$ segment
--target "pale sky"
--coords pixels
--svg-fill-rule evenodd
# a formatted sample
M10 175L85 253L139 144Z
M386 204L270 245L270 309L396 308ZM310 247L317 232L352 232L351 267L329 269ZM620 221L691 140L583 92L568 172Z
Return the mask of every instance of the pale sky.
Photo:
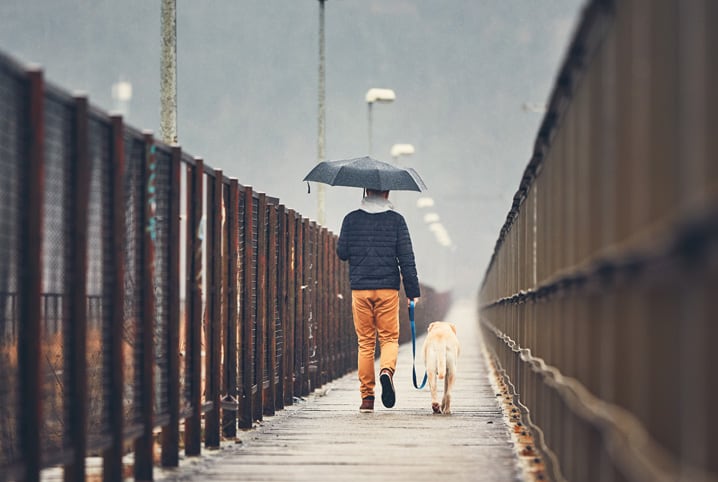
M453 289L457 296L475 296L531 151L543 114L521 108L526 103L545 104L584 2L577 0L326 0L326 158L335 159L365 156L368 150L367 89L377 87L395 90L396 102L373 108L373 156L391 162L390 149L396 143L413 144L415 153L400 160L420 172L435 203L434 208L455 247L442 248L423 217L429 208L416 208L418 193L392 193L391 198L410 224L421 282L441 290ZM318 66L318 0L279 0L263 1L211 0L200 2L178 0L178 136L182 148L243 183L270 194L307 217L317 219L316 187L309 195L301 180L317 160ZM3 0L0 4L0 49L22 62L43 65L46 79L70 91L87 91L91 103L109 111L115 108L111 95L112 85L122 79L132 84L128 124L159 133L160 2L144 0ZM327 187L326 225L337 234L343 215L359 204L360 189Z

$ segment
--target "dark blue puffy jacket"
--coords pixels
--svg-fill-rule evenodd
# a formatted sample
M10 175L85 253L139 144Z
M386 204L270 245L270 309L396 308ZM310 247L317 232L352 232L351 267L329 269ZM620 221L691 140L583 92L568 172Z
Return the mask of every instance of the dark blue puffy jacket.
M382 289L400 289L400 269L407 298L419 298L420 291L412 245L409 232L404 218L398 213L392 210L376 213L371 213L361 210L355 210L344 217L337 246L337 254L341 260L349 261L351 290Z

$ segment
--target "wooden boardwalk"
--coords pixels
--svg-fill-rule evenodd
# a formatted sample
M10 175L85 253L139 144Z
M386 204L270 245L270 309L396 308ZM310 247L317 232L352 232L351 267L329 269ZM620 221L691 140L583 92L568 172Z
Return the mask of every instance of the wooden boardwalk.
M444 480L455 481L522 481L517 457L495 391L492 387L481 350L476 312L470 303L458 303L446 318L456 323L462 347L457 384L453 395L451 415L434 415L431 410L428 386L420 391L412 386L412 344L401 346L395 379L397 402L393 409L382 407L378 391L374 414L363 414L358 411L360 401L356 371L317 389L307 398L264 420L256 429L239 433L240 442L224 442L219 450L203 450L202 457L184 458L177 470L156 470L156 480L217 481L241 480L252 481L340 481L363 480L409 482ZM420 371L423 377L421 354L417 354ZM422 337L417 342L417 352L421 349Z

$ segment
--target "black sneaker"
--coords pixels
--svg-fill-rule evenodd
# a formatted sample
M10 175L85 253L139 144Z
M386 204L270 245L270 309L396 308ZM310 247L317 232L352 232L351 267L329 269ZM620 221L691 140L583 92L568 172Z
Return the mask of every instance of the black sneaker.
M380 382L382 386L382 393L381 397L383 405L387 408L392 408L395 404L396 398L395 391L393 383L393 373L388 369L383 369L380 373Z

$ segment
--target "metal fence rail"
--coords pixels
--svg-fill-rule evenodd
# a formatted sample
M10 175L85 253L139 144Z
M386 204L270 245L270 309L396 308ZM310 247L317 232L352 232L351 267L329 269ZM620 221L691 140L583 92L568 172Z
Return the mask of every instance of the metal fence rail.
M535 428L553 479L591 481L717 480L718 473L716 418L711 414L718 390L713 368L718 362L718 353L713 347L718 331L711 305L718 290L718 100L715 87L718 76L718 2L707 0L590 1L569 48L536 141L535 149L498 240L480 291L481 323L488 350L515 391L523 420Z
M160 445L162 466L177 466L180 448L188 455L200 455L202 446L218 447L222 436L231 437L325 383L356 368L357 347L352 321L348 266L335 258L336 236L273 198L243 185L176 147L158 142L151 134L125 126L121 117L109 115L45 82L41 70L29 70L0 54L0 342L0 480L39 480L43 468L63 465L66 480L85 480L87 456L103 457L103 480L120 480L129 475L141 480L152 480L154 449ZM423 292L435 311L423 313L418 325L448 310L449 297L424 285ZM122 463L127 447L133 447L134 463L128 474ZM410 331L404 314L402 335L405 342Z

